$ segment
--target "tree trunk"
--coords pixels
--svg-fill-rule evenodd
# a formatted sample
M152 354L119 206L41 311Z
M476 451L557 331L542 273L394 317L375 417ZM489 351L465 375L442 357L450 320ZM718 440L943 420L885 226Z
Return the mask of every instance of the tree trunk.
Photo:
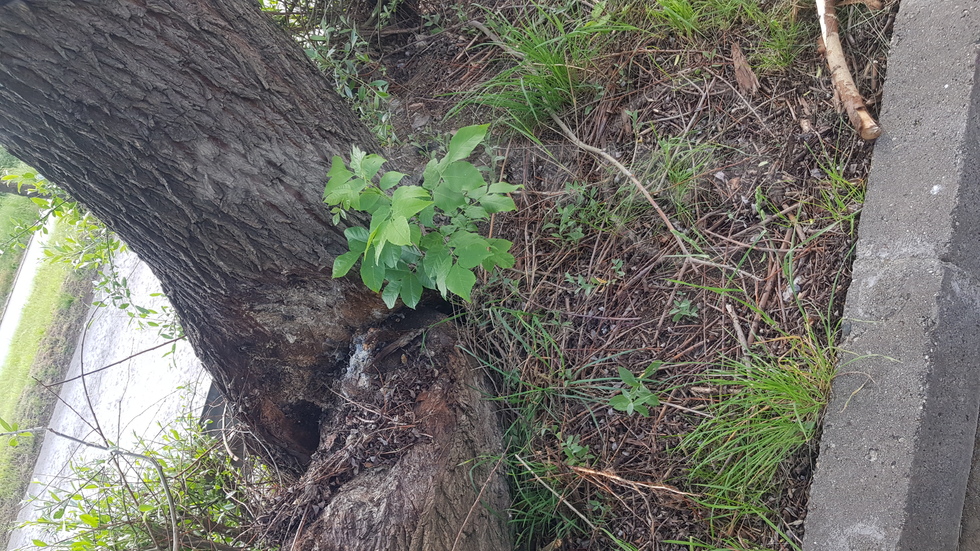
M370 328L396 324L378 296L353 279L330 279L332 260L347 249L341 227L333 226L320 198L332 155L348 156L352 143L368 151L376 149L372 135L328 88L294 42L247 0L29 0L0 7L0 142L86 206L129 244L161 281L198 356L266 450L288 471L302 473L318 448L324 457L336 454L336 435L319 423L350 406L341 377L351 371L352 342L371 338ZM427 429L443 433L416 437L409 448L369 463L387 471L397 467L392 457L444 465L442 472L406 478L427 486L409 488L386 517L387 533L413 533L430 509L413 500L448 498L438 489L450 484L462 489L448 496L456 501L477 495L453 462L495 452L501 440L491 414L472 421L456 415L475 411L473 404L451 395L480 382L451 345L440 358L414 355L449 380L431 379L418 391L442 404ZM368 472L357 471L334 480L353 485ZM474 531L498 535L497 546L507 539L497 525ZM349 549L399 549L404 547L383 542ZM496 522L479 513L468 521ZM443 542L425 549L451 548L454 542ZM459 526L447 525L441 530L468 533ZM340 499L344 490L331 489L332 499ZM473 499L457 506L468 511Z

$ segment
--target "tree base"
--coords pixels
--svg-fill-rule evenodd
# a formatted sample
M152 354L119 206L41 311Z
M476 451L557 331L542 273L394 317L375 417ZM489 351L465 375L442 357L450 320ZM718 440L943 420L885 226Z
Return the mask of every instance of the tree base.
M381 337L376 330L356 339L349 369L331 388L341 406L325 413L320 432L320 445L305 475L284 493L264 518L267 540L295 550L461 550L496 551L512 549L505 519L509 500L505 477L499 468L501 433L495 409L481 394L486 378L457 347L452 327L444 323L424 333L417 329Z

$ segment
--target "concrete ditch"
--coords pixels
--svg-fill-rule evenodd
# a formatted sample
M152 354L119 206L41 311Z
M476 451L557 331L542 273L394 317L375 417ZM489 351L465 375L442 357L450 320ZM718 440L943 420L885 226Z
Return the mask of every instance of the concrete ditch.
M85 330L80 336L67 375L68 382L62 386L57 404L48 426L72 437L100 444L102 435L124 449L133 449L140 438L160 442L160 437L181 414L201 411L210 380L186 341L178 342L170 355L170 347L148 350L164 341L153 328L140 329L125 311L110 306L104 308L92 307ZM63 438L46 435L31 477L37 483L29 485L27 498L43 494L49 489L65 486L72 478L69 462L90 460L105 456L103 451L82 446ZM145 307L161 309L163 299L151 295L160 292L160 286L148 267L138 261L134 254L127 253L115 259L116 270L126 277L133 299ZM6 550L37 549L32 540L49 538L36 526L14 529ZM37 503L24 502L17 523L37 517ZM78 378L84 370L85 384ZM92 427L99 427L101 435ZM96 371L110 365L109 369Z
M895 23L880 121L885 132L876 145L861 222L853 278L844 314L851 333L842 346L850 355L836 379L828 408L806 523L803 551L909 551L980 550L980 449L977 432L980 409L980 102L978 59L980 52L980 1L903 0Z

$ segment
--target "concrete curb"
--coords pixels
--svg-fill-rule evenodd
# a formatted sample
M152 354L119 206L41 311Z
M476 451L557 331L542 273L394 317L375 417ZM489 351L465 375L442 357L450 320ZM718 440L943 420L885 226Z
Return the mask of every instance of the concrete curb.
M963 549L980 549L967 541L980 535L980 500L967 492L980 409L980 113L977 61L980 50L980 5L974 0L902 0L889 56L881 122L885 133L876 144L851 285L844 315L852 330L842 349L854 354L837 375L827 413L805 527L804 551L960 550L961 519L964 527Z

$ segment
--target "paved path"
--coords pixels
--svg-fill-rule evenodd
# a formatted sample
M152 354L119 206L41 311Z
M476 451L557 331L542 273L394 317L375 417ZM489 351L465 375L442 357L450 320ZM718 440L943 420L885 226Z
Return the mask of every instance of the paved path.
M17 271L15 280L2 313L0 313L0 370L5 365L9 349L30 295L33 289L35 276L44 259L43 248L47 240L53 233L56 221L54 217L50 217L46 225L47 233L36 232L32 235Z

